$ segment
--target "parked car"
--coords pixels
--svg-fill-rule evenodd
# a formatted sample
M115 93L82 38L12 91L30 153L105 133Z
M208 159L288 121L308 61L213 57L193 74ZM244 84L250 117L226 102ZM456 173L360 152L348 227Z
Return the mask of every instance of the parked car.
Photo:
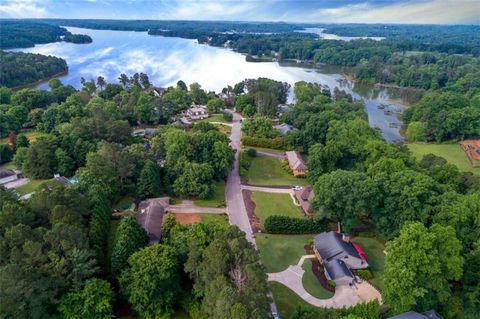
M273 319L280 319L279 315L275 312L272 312L272 315Z
M302 186L298 186L298 185L291 188L295 191L299 191L303 189L303 187Z

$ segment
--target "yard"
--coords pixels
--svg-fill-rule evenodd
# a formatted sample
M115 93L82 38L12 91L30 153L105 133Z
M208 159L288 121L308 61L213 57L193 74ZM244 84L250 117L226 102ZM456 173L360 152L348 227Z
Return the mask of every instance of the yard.
M51 180L52 179L40 179L36 180L31 180L26 184L16 188L16 191L21 195L23 195L34 192L35 191L44 183Z
M252 147L246 146L245 149L247 149L251 148L255 149L260 152L265 152L274 154L285 155L285 151L283 150L273 149L269 148L257 147Z
M248 183L254 185L288 185L292 186L297 185L307 186L308 184L307 179L297 178L295 177L284 170L281 165L281 160L270 156L257 156L252 159L251 165L248 171L247 175Z
M333 293L324 289L318 279L315 275L312 270L312 262L310 259L306 259L303 264L303 268L305 272L302 278L302 283L306 291L316 298L323 299L327 299L332 297Z
M214 187L214 191L211 197L212 198L204 199L200 199L194 200L194 204L200 207L215 207L213 208L221 207L225 207L226 204L225 199L225 183L224 181L220 181L216 183Z
M196 123L201 122L226 122L223 117L223 114L219 113L220 114L213 114L210 116L208 118L196 121L195 121Z
M256 203L255 214L259 219L260 217L261 227L263 227L265 221L269 216L276 215L295 217L302 217L304 216L300 208L294 205L291 196L287 194L276 193L256 192L252 192L252 200Z
M266 268L267 272L279 272L284 270L291 265L297 264L301 257L306 254L304 248L311 240L313 240L314 235L282 235L260 234L255 235L257 245L259 250L262 262Z
M131 196L125 196L125 197L121 199L114 205L114 209L120 211L120 212L128 210L132 210L133 212L134 206L134 198Z
M468 160L467 156L458 143L431 144L423 143L411 143L407 145L409 149L415 157L419 160L425 155L431 153L438 156L445 158L448 162L453 164L457 166L460 171L465 171L480 174L480 167L474 168L470 165L470 161Z
M370 269L374 277L370 282L381 291L384 289L382 278L384 271L385 262L384 245L375 238L363 237L355 237L352 241L359 244L365 254L370 267Z
M0 165L0 169L8 169L12 170L13 169L17 169L16 165L15 165L12 160L11 162L3 163L5 164Z
M312 309L316 308L312 306L299 297L299 296L288 288L281 284L277 282L270 282L269 285L273 295L279 314L281 319L287 319L291 318L296 307L300 306L304 309Z

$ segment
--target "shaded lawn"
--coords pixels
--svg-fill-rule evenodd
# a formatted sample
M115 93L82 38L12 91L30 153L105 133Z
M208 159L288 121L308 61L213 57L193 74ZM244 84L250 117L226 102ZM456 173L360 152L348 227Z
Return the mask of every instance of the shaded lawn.
M201 215L200 213L201 218L201 222L205 222L218 221L223 224L226 225L228 225L228 219L227 215L221 214L206 214L202 213Z
M114 209L116 209L120 211L131 210L133 210L134 206L134 198L131 196L126 196L121 199L115 204ZM123 208L124 205L129 205L129 207L127 208Z
M302 278L302 283L306 291L316 298L323 299L327 299L332 297L333 293L324 289L315 275L312 270L312 262L310 259L306 259L302 267L305 271Z
M278 154L285 155L285 151L277 149L266 148L260 147L255 147L245 146L245 150L246 149L252 148L258 150L256 151L261 151L274 154Z
M0 169L17 169L16 165L12 162L14 161L10 161L10 162L5 163L1 165L0 164Z
M36 180L30 180L30 182L26 184L16 188L16 190L20 195L24 195L35 191L43 184L48 181L50 181L53 179L38 179Z
M194 204L200 207L213 207L215 208L220 207L224 207L226 206L225 195L225 182L223 181L217 181L214 187L214 191L211 197L212 198L204 199L200 199L194 200Z
M279 314L281 319L287 319L291 318L293 314L296 307L300 306L305 309L315 309L315 307L309 304L302 299L295 293L291 290L285 286L277 282L269 282L269 286L272 292Z
M304 216L300 208L294 205L291 197L287 194L272 193L260 192L252 192L252 198L256 205L255 211L255 215L260 219L262 229L266 219L270 216L275 215L287 216L294 217L302 217Z
M385 262L384 245L374 238L362 237L356 237L351 241L358 243L364 252L370 267L369 268L372 273L374 277L371 281L372 284L380 290L383 291L384 287L382 279L384 272Z
M266 268L267 272L279 272L284 270L291 265L297 264L301 257L306 254L304 248L305 245L311 240L313 240L314 235L282 235L260 234L256 234L255 236L261 259L263 264Z
M288 185L292 186L296 185L300 185L304 186L309 185L306 179L298 178L295 177L284 170L281 165L281 160L270 156L257 156L252 159L251 165L248 171L247 176L248 182L253 185Z
M431 144L423 143L411 143L407 144L408 148L417 159L421 160L424 155L431 153L435 155L440 156L444 158L450 163L456 165L460 171L465 171L480 174L480 167L474 168L471 166L467 156L458 143Z

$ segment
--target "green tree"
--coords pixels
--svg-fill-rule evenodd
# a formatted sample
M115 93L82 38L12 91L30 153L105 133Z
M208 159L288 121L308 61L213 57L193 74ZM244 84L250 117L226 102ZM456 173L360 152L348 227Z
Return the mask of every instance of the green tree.
M67 153L66 151L61 148L57 148L55 152L55 156L57 165L57 170L61 175L70 176L73 174L73 170L75 166L74 162Z
M383 293L385 300L392 308L394 313L405 312L413 308L422 311L438 308L441 304L447 301L451 295L450 280L460 280L462 274L463 260L460 254L462 249L460 241L456 238L454 228L447 226L447 227L434 224L428 229L419 222L406 224L402 229L399 236L387 244L386 250L385 273L385 289Z
M140 174L139 179L137 183L137 195L141 198L151 197L155 197L159 195L161 191L160 178L160 167L154 162L150 160L147 160Z
M405 135L409 141L422 141L424 137L424 125L423 123L418 121L414 121L414 122L409 123L407 129L405 133Z
M112 250L111 263L111 273L117 276L126 268L128 258L134 253L148 244L148 237L144 229L141 227L133 216L129 216L122 219L117 229L115 239Z
M175 193L182 197L195 196L202 198L207 198L211 194L213 183L214 172L212 168L209 164L203 163L202 164L190 162L186 162L181 165L180 174L173 184L173 188Z
M224 107L224 103L222 99L218 98L213 98L215 99L210 99L207 103L207 108L208 112L212 113L216 113L220 112L223 108Z
M180 284L179 269L177 253L173 248L162 244L158 244L144 248L130 256L128 260L129 267L123 271L119 281L121 290L133 307L142 317L149 318L160 318L163 316L167 316L173 312L173 308L176 299L180 291Z
M74 290L69 292L62 297L58 308L61 314L67 319L94 318L99 318L106 319L112 317L112 304L114 295L109 282L99 279L90 279L85 282L85 286L81 289Z
M27 176L37 179L43 179L52 177L56 166L55 149L55 145L52 140L44 139L39 139L29 147L27 153L26 158L23 165L23 168Z
M18 148L23 147L28 147L29 145L30 144L28 139L25 134L19 134L17 137L16 143L16 147Z

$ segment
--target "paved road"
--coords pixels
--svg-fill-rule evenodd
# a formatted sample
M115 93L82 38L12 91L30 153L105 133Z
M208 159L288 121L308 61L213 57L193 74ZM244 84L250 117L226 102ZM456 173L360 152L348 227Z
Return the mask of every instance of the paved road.
M228 176L225 188L227 207L227 212L230 224L238 226L241 230L245 232L247 240L251 242L256 249L256 243L252 233L252 229L250 223L243 199L241 180L239 174L239 157L241 150L241 114L233 113L232 131L230 137L231 141L230 145L236 151L234 165ZM270 305L271 312L279 314L271 292L267 295L271 298L272 302Z
M241 230L245 232L247 240L251 242L256 247L255 241L253 237L252 230L247 213L243 199L241 180L239 174L239 157L241 150L241 125L240 121L242 118L239 114L234 113L232 125L232 129L230 138L231 140L230 146L236 151L234 165L228 176L225 189L226 194L227 208L230 224L238 226Z

